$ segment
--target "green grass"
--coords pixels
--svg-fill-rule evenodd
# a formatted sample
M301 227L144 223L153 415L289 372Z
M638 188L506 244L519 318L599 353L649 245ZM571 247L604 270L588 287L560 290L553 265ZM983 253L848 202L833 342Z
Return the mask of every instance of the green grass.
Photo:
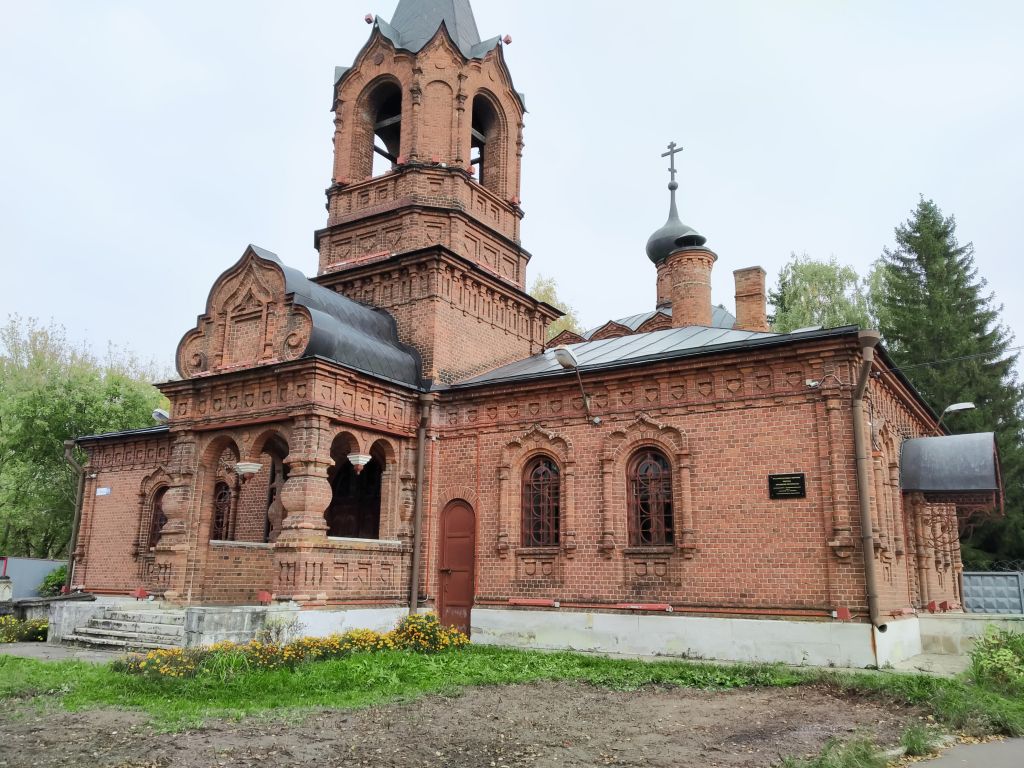
M888 764L888 760L879 748L868 739L859 738L844 743L831 739L819 755L812 758L783 758L782 768L885 768Z
M149 713L160 728L178 728L196 724L209 717L250 715L262 712L285 712L317 707L352 708L411 698L428 693L452 693L465 686L510 684L544 680L575 680L615 689L633 689L649 684L711 689L819 684L896 703L923 707L948 729L976 734L1024 735L1024 701L1012 699L964 681L881 673L835 673L795 669L777 665L721 665L682 661L649 662L614 659L570 653L544 653L480 646L430 656L395 650L355 654L341 659L303 664L292 670L259 670L227 675L203 674L191 679L164 679L122 674L106 666L74 662L42 662L0 655L0 700L33 699L36 704L58 704L73 710L99 706L138 709Z
M907 756L920 757L935 753L937 744L936 733L932 730L920 725L912 725L905 730L901 737L900 744Z

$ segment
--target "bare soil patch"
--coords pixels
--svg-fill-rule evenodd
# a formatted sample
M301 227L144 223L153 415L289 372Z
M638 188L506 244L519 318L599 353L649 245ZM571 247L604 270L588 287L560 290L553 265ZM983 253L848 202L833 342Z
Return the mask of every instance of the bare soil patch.
M590 766L703 766L756 767L776 765L781 756L815 754L830 737L846 738L867 732L882 744L893 744L919 712L813 687L719 691L650 687L630 692L611 691L577 683L542 683L516 686L471 688L454 697L430 696L411 702L354 711L316 711L297 714L210 721L205 727L178 733L159 733L149 725L145 714L104 709L73 713L56 709L42 711L23 705L0 713L0 766L116 766L120 768L164 768L192 766L314 766L318 768L444 766L492 768Z

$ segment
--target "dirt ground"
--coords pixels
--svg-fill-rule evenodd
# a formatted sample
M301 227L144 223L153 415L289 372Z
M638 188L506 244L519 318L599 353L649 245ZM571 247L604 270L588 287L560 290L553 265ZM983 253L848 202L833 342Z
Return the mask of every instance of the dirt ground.
M202 728L172 735L153 731L144 714L111 710L71 713L58 709L43 710L22 706L0 713L0 766L116 766L120 768L162 768L191 766L315 766L319 768L445 766L480 768L595 766L711 766L748 767L777 765L781 756L815 754L831 736L844 738L867 732L884 744L894 744L902 731L920 713L810 687L715 692L651 687L631 692L608 691L582 684L542 683L518 686L471 688L454 697L429 696L415 701L355 711L317 711L299 714L212 721Z

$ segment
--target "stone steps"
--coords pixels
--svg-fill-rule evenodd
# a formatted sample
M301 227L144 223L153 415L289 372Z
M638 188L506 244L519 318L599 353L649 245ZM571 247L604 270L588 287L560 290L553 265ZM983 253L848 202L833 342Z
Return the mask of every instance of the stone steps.
M184 626L185 612L158 605L123 606L108 607L99 615L89 619L84 626L76 627L72 633L64 637L64 641L75 645L132 650L170 649L184 646Z
M180 644L164 644L147 642L128 638L113 638L104 636L86 635L80 635L76 633L64 636L63 642L69 644L99 648L123 650L127 652L132 651L164 650L180 647Z

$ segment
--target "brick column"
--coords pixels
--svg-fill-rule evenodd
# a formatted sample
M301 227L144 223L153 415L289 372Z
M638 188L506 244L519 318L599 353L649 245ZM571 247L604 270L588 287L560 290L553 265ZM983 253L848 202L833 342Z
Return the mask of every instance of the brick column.
M317 416L304 416L295 418L288 458L289 476L281 491L280 499L285 512L280 534L274 545L274 590L276 598L309 604L326 600L327 577L327 526L324 514L332 499L332 490L327 478L327 470L333 463L330 455L332 436L329 419Z
M155 550L153 569L148 580L148 588L155 593L162 593L164 599L173 602L181 600L185 593L185 581L190 547L196 543L188 526L194 498L194 482L197 468L196 445L194 437L190 432L177 437L172 445L169 472L171 483L163 498L163 510L167 518Z

